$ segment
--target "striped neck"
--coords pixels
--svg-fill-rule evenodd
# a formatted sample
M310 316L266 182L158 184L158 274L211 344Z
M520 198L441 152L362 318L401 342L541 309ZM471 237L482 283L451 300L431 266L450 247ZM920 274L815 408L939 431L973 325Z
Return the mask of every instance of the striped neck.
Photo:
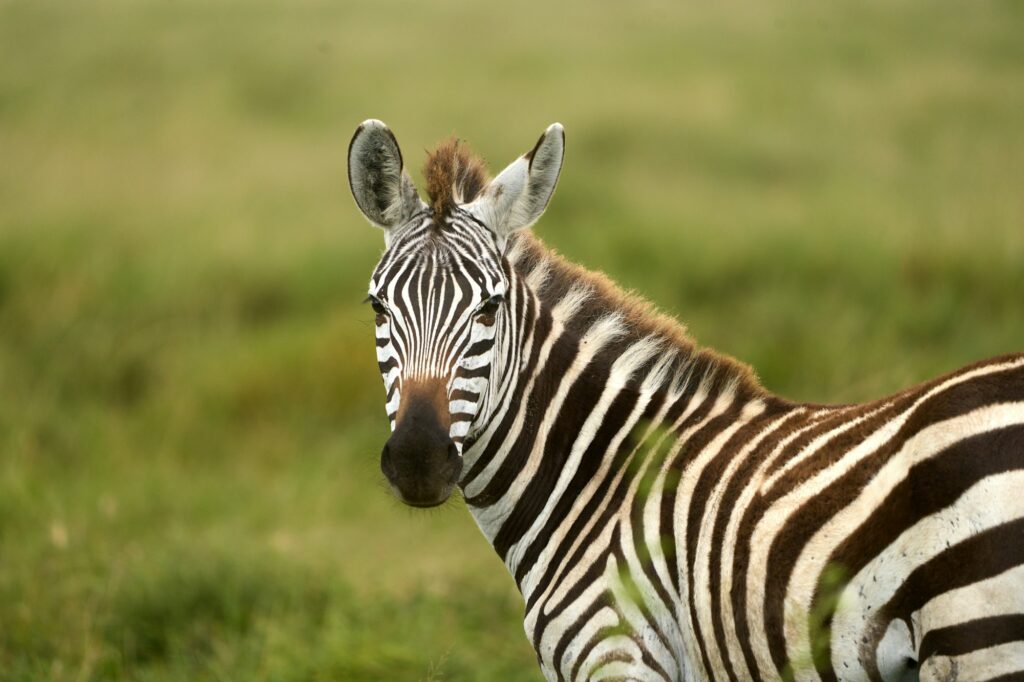
M585 533L588 519L608 508L621 506L622 496L636 493L663 463L685 449L679 425L696 414L709 418L728 412L739 418L754 418L770 401L746 367L726 357L697 348L678 323L654 311L649 304L621 291L603 276L567 262L527 232L513 237L506 254L511 293L508 317L502 329L495 371L502 374L494 384L486 421L466 450L462 490L476 521L512 573L529 604L531 593L546 581L540 570L557 570L549 555L565 548L566 534Z

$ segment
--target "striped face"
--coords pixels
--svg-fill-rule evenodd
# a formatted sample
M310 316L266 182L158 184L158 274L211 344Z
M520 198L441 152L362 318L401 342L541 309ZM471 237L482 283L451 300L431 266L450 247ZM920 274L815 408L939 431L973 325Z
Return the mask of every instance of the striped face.
M368 298L375 312L377 358L386 390L386 410L393 432L406 411L403 401L408 386L419 396L425 393L444 413L437 416L460 455L464 441L485 407L494 358L495 341L508 285L495 236L465 211L457 211L439 223L427 212L396 233L371 278Z
M502 367L495 367L495 344L508 334L512 321L505 300L509 290L509 270L501 252L511 232L530 226L542 213L553 193L561 165L564 137L560 124L550 125L535 147L489 181L483 168L455 139L442 144L429 155L424 173L431 205L422 202L406 171L395 136L382 122L370 119L358 127L349 147L349 184L358 207L370 222L383 230L387 248L371 279L368 299L376 314L376 352L386 391L386 408L392 432L381 454L381 468L399 499L413 506L434 506L446 500L461 477L463 447L476 426L486 422Z

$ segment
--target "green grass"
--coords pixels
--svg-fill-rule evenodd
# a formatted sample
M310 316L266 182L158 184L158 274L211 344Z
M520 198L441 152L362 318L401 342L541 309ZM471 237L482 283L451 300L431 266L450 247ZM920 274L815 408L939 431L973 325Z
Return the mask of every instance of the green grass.
M698 340L752 363L768 387L790 397L824 402L868 399L985 356L1024 349L1024 14L1019 3L930 1L685 5L651 1L570 6L530 1L505 10L470 2L258 2L0 0L0 678L16 680L371 679L408 680L538 679L514 585L463 509L417 514L392 500L381 482L376 456L387 432L373 352L371 316L359 303L382 241L357 215L345 182L345 147L358 122L373 115L390 123L415 169L426 146L455 131L499 167L529 147L547 124L560 119L569 135L561 188L537 231L571 258L607 272L686 321Z

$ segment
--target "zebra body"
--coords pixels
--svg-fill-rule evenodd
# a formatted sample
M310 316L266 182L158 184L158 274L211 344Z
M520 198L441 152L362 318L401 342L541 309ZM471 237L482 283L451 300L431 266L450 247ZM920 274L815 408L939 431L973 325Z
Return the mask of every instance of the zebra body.
M796 404L766 392L742 364L695 346L680 327L597 275L564 261L524 228L538 218L552 193L562 161L562 128L550 127L536 147L489 183L462 148L448 146L431 156L426 170L432 205L421 202L404 173L395 138L378 122L365 123L350 147L350 180L359 206L385 231L388 247L371 280L370 296L377 310L377 346L393 433L382 455L382 468L401 499L418 506L437 504L458 484L477 523L511 573L525 600L525 628L547 679L733 680L793 678L804 680L988 679L1024 671L1024 354L989 360L870 404L834 406Z

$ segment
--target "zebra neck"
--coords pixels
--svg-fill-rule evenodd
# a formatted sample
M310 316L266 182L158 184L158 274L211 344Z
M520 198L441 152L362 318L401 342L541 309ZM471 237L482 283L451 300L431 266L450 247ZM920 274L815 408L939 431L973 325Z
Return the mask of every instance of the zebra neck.
M619 291L605 279L562 261L531 237L512 246L508 260L526 291L514 321L520 325L515 379L494 405L485 431L466 451L467 472L462 481L464 496L479 526L508 567L528 602L548 583L573 550L573 542L608 529L598 521L622 509L625 498L645 495L651 484L665 485L666 469L683 470L693 434L683 428L690 420L728 415L738 423L754 418L765 407L765 394L742 365L708 351L698 351L679 326L651 312L646 304Z

